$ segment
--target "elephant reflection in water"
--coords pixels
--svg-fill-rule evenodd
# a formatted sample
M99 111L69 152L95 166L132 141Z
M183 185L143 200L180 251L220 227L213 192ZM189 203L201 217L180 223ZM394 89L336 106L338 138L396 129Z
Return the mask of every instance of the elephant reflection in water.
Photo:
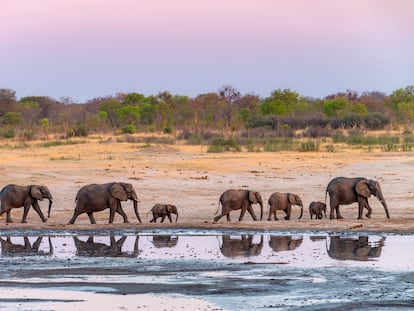
M94 237L90 235L86 242L81 240L76 236L73 237L78 256L89 257L120 257L133 258L138 256L139 254L138 244L139 240L138 234L135 239L134 248L132 253L130 252L122 251L123 244L124 244L128 236L123 236L118 240L116 240L114 235L110 235L110 245L103 243L98 242L94 242Z
M24 241L24 245L20 244L12 243L10 235L5 240L0 237L1 248L1 252L3 256L11 256L9 257L18 256L49 256L53 255L53 248L50 236L48 239L49 251L47 252L39 250L43 237L38 237L33 244L31 244L29 238L26 236L23 237Z
M246 257L257 256L261 253L263 245L263 237L261 234L259 243L254 243L253 241L254 235L243 235L239 238L232 237L229 235L222 235L222 244L219 248L224 256L232 258L237 257Z
M275 252L286 251L290 251L294 250L300 246L302 244L303 238L302 236L270 236L269 239L269 245L271 249Z
M171 248L176 246L178 242L178 236L164 235L154 235L152 239L152 241L153 245L157 248Z
M360 236L357 238L335 236L331 236L330 239L329 247L327 250L329 257L339 260L347 260L366 261L371 260L374 258L379 258L382 252L382 248L384 245L385 237L383 237L373 246L370 244L368 236Z

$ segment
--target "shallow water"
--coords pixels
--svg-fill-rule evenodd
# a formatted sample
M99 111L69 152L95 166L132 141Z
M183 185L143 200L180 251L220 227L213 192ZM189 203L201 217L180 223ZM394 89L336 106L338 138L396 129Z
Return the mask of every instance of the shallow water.
M10 309L43 310L47 308L64 311L70 304L76 310L85 310L94 301L113 300L112 308L153 310L163 304L162 310L186 309L191 310L209 310L216 309L237 310L259 308L278 310L382 310L408 310L414 308L414 235L368 235L363 233L351 235L267 232L232 232L162 231L155 233L116 232L107 235L91 232L74 235L66 231L60 234L36 236L30 231L25 237L13 232L0 236L0 263L2 267L0 278L0 306Z

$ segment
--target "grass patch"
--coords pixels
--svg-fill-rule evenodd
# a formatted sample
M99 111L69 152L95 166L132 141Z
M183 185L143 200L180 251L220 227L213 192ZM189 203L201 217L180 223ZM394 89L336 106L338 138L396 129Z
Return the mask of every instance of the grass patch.
M287 151L297 151L299 147L297 147L299 142L292 140L294 139L288 138L272 138L274 139L270 139L265 143L264 147L264 151L270 152Z
M234 139L230 138L229 139L223 138L213 138L211 144L208 148L207 152L213 153L217 153L229 151L241 151L241 149L239 145Z
M60 141L49 141L42 143L41 143L37 146L42 147L51 147L68 145L72 145L83 144L87 143L87 141L74 141L70 140L62 141L58 140Z

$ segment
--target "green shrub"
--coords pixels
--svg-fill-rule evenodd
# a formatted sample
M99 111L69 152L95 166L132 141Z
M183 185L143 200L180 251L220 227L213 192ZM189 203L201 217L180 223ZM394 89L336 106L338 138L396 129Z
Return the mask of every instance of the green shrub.
M125 134L132 134L136 133L136 129L135 125L134 125L130 124L132 125L127 125L122 128L122 133Z
M213 138L211 144L208 149L207 152L218 153L216 152L236 151L240 151L241 149L240 147L234 139L230 138L229 139L223 138Z
M270 152L287 151L295 151L296 149L297 144L293 139L289 138L275 138L267 140L264 146L264 151Z

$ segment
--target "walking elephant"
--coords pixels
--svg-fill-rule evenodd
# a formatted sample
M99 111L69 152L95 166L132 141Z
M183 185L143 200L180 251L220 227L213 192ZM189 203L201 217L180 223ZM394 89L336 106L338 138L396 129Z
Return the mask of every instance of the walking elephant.
M310 218L313 219L313 215L315 215L315 218L318 219L323 219L323 215L326 219L326 204L318 201L319 202L312 202L310 203L309 208Z
M222 207L222 213L214 218L214 222L216 222L224 216L226 216L228 221L230 221L230 215L229 215L232 210L236 210L241 209L241 213L239 219L240 222L243 219L245 212L248 211L255 222L257 219L252 208L252 204L259 204L261 209L261 215L260 220L262 220L263 214L263 202L260 193L255 191L247 190L236 190L232 189L226 191L222 193L219 199L218 209L215 214L219 212L220 203Z
M155 204L151 210L151 211L153 215L153 219L149 221L155 223L158 217L162 217L161 222L161 224L164 220L167 216L171 224L172 222L171 214L176 214L176 223L178 219L178 213L177 208L175 205L167 204Z
M89 236L86 241L81 240L78 236L73 236L73 238L77 252L77 256L88 257L113 257L132 258L136 258L139 254L139 250L138 246L139 242L139 238L138 234L135 238L134 247L132 252L124 251L122 249L125 242L128 236L122 236L117 240L112 233L109 238L110 245L103 243L99 242L95 242L93 236Z
M15 208L24 207L23 215L21 222L26 224L26 219L31 205L36 212L37 212L43 222L46 222L47 220L43 214L38 203L38 200L41 201L45 198L49 200L48 217L50 217L51 208L53 201L52 195L47 187L42 185L33 185L23 186L11 184L4 187L0 192L0 215L6 212L6 222L9 223L13 222L11 218L10 213L11 209Z
M291 206L293 205L297 205L301 207L300 215L298 219L301 219L303 214L303 204L301 199L298 195L290 193L285 193L275 192L270 196L268 200L269 207L268 221L270 221L273 214L275 218L273 219L278 220L276 213L277 210L283 210L286 214L285 219L288 220L290 219L292 209Z
M43 237L39 236L33 243L31 243L28 236L23 236L24 245L16 243L13 243L10 236L7 236L5 240L0 237L1 252L2 256L14 257L27 256L49 256L53 255L53 248L50 236L48 238L48 251L39 250Z
M274 252L287 251L292 251L299 247L302 244L303 238L302 236L297 236L271 235L269 238L269 242L268 242L270 247Z
M360 177L356 178L337 177L330 181L326 189L325 198L325 203L327 194L329 193L330 201L330 219L334 219L336 214L336 219L343 219L339 207L341 205L346 205L358 202L358 219L362 219L363 210L365 207L368 211L366 215L367 219L371 217L372 210L368 202L368 198L372 195L376 196L383 206L385 211L386 217L390 219L388 208L382 193L380 185L377 181Z
M129 222L127 216L122 208L120 201L126 201L129 199L133 201L134 210L137 218L141 224L141 220L138 211L138 197L131 183L114 182L113 183L101 184L92 184L84 186L79 190L76 196L76 205L73 216L69 222L69 224L74 224L76 219L80 214L87 213L90 220L91 224L96 224L93 214L94 212L98 212L108 208L110 209L109 223L113 223L114 217L116 212L122 216L125 224Z
M155 247L158 248L172 248L176 246L178 242L178 236L166 235L154 235L152 238L152 242Z
M243 235L239 238L233 237L229 235L222 235L222 244L220 247L221 253L226 257L234 258L237 257L248 257L257 256L261 253L263 246L263 235L260 236L260 242L256 243L253 242L254 236L252 235Z
M373 244L369 242L368 236L360 236L356 238L351 237L331 236L330 239L329 247L327 250L329 257L339 260L349 260L364 261L371 260L374 258L379 258L382 252L382 248L384 245L385 237L381 237L381 238L377 243Z

